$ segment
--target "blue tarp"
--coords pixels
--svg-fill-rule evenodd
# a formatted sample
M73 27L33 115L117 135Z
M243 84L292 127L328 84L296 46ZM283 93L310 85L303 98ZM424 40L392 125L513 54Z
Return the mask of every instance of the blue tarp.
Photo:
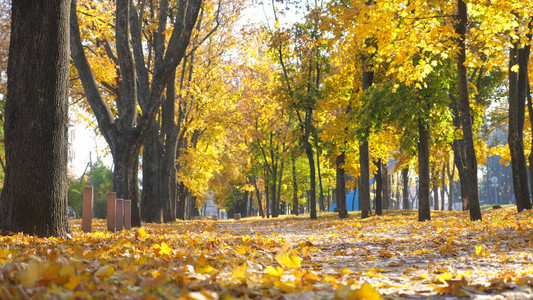
M358 188L355 192L355 199L354 196L354 192L353 190L348 193L346 197L346 201L347 211L356 211L360 210L359 207L359 200L358 202L359 195L359 191ZM330 212L334 212L338 204L334 203L333 203L330 208L329 210Z

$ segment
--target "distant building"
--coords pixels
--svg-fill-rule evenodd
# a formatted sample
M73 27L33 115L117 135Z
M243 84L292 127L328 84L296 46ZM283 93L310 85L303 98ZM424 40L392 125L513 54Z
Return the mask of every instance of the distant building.
M200 212L201 216L201 217L205 217L218 216L219 219L227 219L227 214L225 210L226 209L220 209L214 199L214 193L210 192L207 196L207 200L205 200Z

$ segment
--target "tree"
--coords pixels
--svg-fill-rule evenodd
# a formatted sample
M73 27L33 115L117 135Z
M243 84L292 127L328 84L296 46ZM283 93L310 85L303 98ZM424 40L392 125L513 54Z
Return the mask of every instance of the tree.
M111 43L105 39L97 42L105 46L107 55L116 65L118 85L111 88L115 102L113 107L104 98L105 93L100 89L106 86L109 91L109 83L97 82L84 50L84 43L81 36L76 8L77 1L73 0L71 11L71 45L72 57L80 78L88 102L96 117L100 131L110 146L114 164L114 189L118 197L132 200L132 226L141 226L140 207L138 197L138 169L140 148L155 121L155 116L159 108L163 93L171 77L184 56L202 4L202 0L177 0L177 6L170 6L169 0L162 0L157 3L151 2L148 8L143 0L137 5L128 0L117 0L115 7L115 49L111 48ZM154 18L157 20L157 29L148 35L155 51L145 54L145 46L148 41L143 41L143 26ZM152 13L151 17L145 16L147 10ZM157 16L152 14L157 8ZM172 30L167 30L167 25L171 26ZM170 34L167 42L165 34ZM107 3L109 10L113 6Z
M7 230L42 236L66 236L69 230L67 219L67 128L68 120L67 111L69 64L69 14L70 2L66 0L15 1L12 1L10 53L8 61L8 81L5 114L6 174L4 187L0 199L0 228Z
M479 202L477 172L477 163L472 126L472 117L470 105L470 98L468 88L468 83L466 63L466 35L468 19L467 6L462 0L458 0L457 5L458 11L456 27L456 32L458 36L458 48L459 52L456 58L458 82L459 103L458 104L460 120L460 128L462 129L464 144L464 155L463 160L457 162L457 168L460 169L462 168L465 175L460 183L464 186L467 206L470 212L470 220L482 220Z

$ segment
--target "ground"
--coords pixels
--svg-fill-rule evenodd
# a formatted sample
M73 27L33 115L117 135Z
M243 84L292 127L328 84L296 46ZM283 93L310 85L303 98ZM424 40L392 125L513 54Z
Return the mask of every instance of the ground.
M181 221L163 225L143 224L143 229L136 228L116 233L104 232L104 220L94 220L94 233L85 234L80 231L80 221L72 221L73 239L39 238L17 234L0 234L0 299L79 298L182 299L231 299L235 298L266 299L453 299L461 297L476 299L533 299L533 212L516 213L513 207L483 211L483 221L471 222L466 212L432 212L432 221L418 223L415 211L388 211L385 216L375 216L362 221L357 214L341 221L333 214L325 214L313 221L305 217L287 217L276 219L209 220Z

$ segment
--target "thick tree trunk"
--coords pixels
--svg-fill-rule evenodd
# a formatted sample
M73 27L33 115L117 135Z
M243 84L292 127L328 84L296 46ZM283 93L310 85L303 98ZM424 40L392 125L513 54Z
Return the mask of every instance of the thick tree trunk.
M177 206L176 211L176 216L177 218L182 220L186 220L186 203L188 195L188 190L183 183L182 184L181 182L177 184L177 188L178 200L176 206Z
M403 169L402 170L402 175L403 189L402 193L403 205L403 209L407 209L406 210L410 209L409 200L409 176L408 178L409 168L407 167Z
M296 168L296 160L294 154L293 154L291 158L292 160L292 169L293 197L293 212L295 215L299 215L299 210L298 191L298 186Z
M518 213L525 209L531 209L532 207L529 193L527 175L527 167L524 153L523 136L523 131L525 115L525 104L529 90L528 73L528 67L530 47L529 45L519 49L519 42L516 41L510 51L509 70L509 137L508 139L511 156L514 192L516 200L517 209ZM513 72L510 68L515 65L519 66L518 72Z
M361 212L361 218L366 218L370 216L371 205L370 204L370 169L369 146L368 139L364 138L359 148L360 156L359 162L360 162L360 195L359 201ZM365 92L373 84L374 72L369 70L370 68L367 57L363 55L362 60L362 87ZM368 5L372 4L372 0L366 4Z
M369 148L368 141L364 141L359 148L360 158L360 184L359 191L360 189L359 198L359 204L361 211L361 218L366 218L370 216L370 212L371 208L370 203L370 191L369 172L370 174L369 165Z
M429 147L430 143L430 139L429 132L425 124L423 124L423 121L419 119L418 123L419 129L418 157L419 179L419 196L418 219L420 221L425 221L431 219L430 208L430 159L429 161L430 149Z
M340 152L342 153L337 156L336 161L336 199L337 207L339 218L344 219L342 218L347 218L348 214L346 204L346 191L345 172L344 168L345 164L345 152Z
M138 193L139 189L138 178L138 171L139 159L138 155L139 151L139 146L132 144L127 141L120 140L120 142L117 142L112 150L114 164L114 189L118 198L129 199L131 200L131 225L134 227L141 227L141 219Z
M466 61L466 29L468 21L467 7L463 0L458 0L458 22L456 25L456 33L458 34L459 52L457 56L457 66L459 93L459 110L465 150L465 160L463 166L465 182L461 182L465 189L470 217L471 220L482 220L479 202L478 190L477 167L477 161L474 144L474 140L472 126L472 116L470 106L468 87L467 70L465 65Z
M148 136L144 143L143 150L143 162L142 173L143 175L141 208L143 221L151 223L163 223L163 205L159 193L161 188L160 181L160 169L161 167L159 157L161 146L158 140L158 126L154 126Z
M0 200L0 228L15 232L22 232L39 236L52 236L65 237L69 230L67 219L67 161L68 153L67 142L68 120L67 112L69 65L69 15L70 1L62 0L40 0L28 1L12 0L11 33L7 75L8 79L7 96L5 107L5 120L6 176Z
M529 191L528 187L526 159L525 160L523 141L523 119L521 107L525 106L525 97L519 96L521 86L519 86L519 73L511 71L511 67L519 63L519 55L518 42L516 42L510 51L509 70L509 113L508 140L511 157L511 161L514 191L517 207L519 212L526 208L526 206L529 201Z
M376 183L375 204L376 215L381 215L383 214L382 207L382 185L383 187L382 182L383 181L382 174L382 164L381 159L377 159L379 160L375 163L377 170L375 176Z

